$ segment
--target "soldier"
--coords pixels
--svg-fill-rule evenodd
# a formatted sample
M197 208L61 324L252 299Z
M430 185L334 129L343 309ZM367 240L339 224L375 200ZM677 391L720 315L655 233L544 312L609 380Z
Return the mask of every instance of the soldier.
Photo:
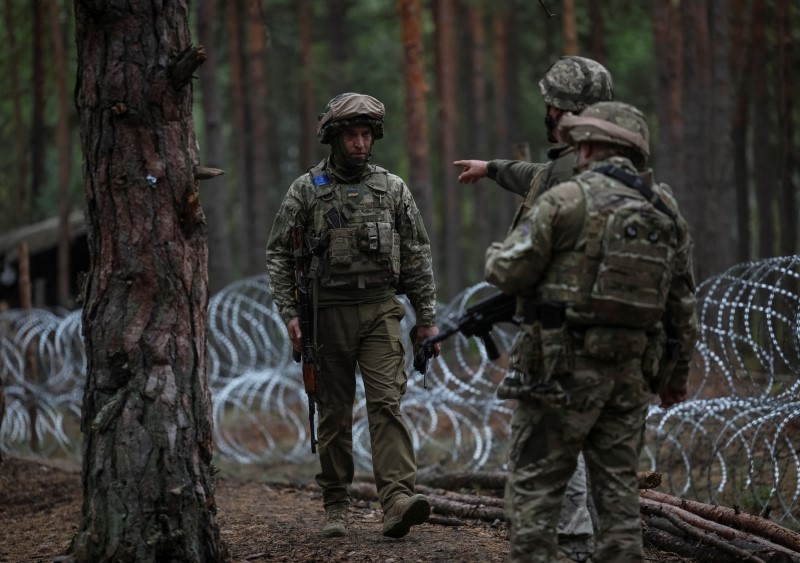
M558 125L563 116L579 112L597 101L609 101L613 99L613 78L605 67L594 60L575 56L564 56L554 63L538 83L546 106L545 122L548 141L557 144L548 151L548 163L539 163L505 160L457 160L453 164L464 169L457 179L463 183L474 183L485 176L495 181L502 187L525 198L516 213L511 226L512 230L539 195L551 187L572 177L577 163L577 152L560 136ZM562 550L578 561L584 560L593 549L593 528L587 496L587 487L583 457L579 456L576 472L568 485L558 527L559 540ZM510 371L512 379L517 371L516 352L512 351ZM499 398L513 398L504 395L504 385L499 388Z
M567 180L573 176L577 160L575 149L559 136L558 125L562 117L571 113L578 113L591 104L601 101L611 101L613 97L613 79L608 70L601 64L591 59L575 56L564 56L554 63L538 83L546 106L545 123L548 141L557 144L547 151L548 163L536 163L498 159L489 161L477 160L457 160L452 165L464 168L457 180L462 183L475 183L482 178L488 177L504 188L523 197L524 201L518 209L511 226L513 228L538 195L554 185Z
M435 291L429 239L411 192L402 180L381 167L369 164L374 141L383 137L384 104L371 96L346 92L333 98L320 116L317 133L321 143L331 145L330 155L292 183L274 222L267 248L267 265L271 290L295 350L299 350L302 336L293 291L293 259L289 230L296 225L304 226L308 244L320 258L318 272L312 273L318 287L316 310L316 346L319 351L319 379L316 392L319 402L318 442L321 469L315 480L321 485L326 516L320 533L327 537L344 536L348 527L349 488L354 474L352 431L356 366L360 368L365 389L375 482L384 512L383 535L396 538L407 534L411 526L426 522L431 507L423 495L415 495L416 463L410 436L401 416L400 401L406 389L405 356L399 324L406 311L395 295L402 288L416 312L418 342L438 334L435 324Z
M518 309L523 312L520 339L520 365L524 374L516 393L520 400L513 416L506 504L513 561L552 561L557 559L556 525L564 491L581 449L586 459L591 493L598 513L599 527L594 558L600 561L643 561L636 473L651 390L659 393L664 407L686 400L689 361L697 334L691 254L692 240L667 187L653 183L651 171L641 172L649 155L649 132L643 115L635 107L617 102L599 102L576 116L564 116L559 127L576 150L580 173L570 181L554 186L538 198L503 243L494 243L487 249L486 280L518 298Z

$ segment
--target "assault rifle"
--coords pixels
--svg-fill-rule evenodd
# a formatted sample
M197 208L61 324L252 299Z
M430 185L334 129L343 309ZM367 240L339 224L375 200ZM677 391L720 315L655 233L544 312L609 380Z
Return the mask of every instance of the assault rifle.
M301 339L301 351L293 351L293 357L296 362L302 362L302 372L304 387L308 397L309 416L311 445L311 452L316 453L317 440L315 434L315 426L317 374L317 352L314 340L313 321L313 287L307 275L307 257L312 253L307 247L305 234L302 226L294 226L290 228L295 270L295 299L300 321Z
M518 323L514 318L516 306L516 300L513 296L500 292L477 303L466 310L454 327L425 340L421 343L416 351L413 364L415 369L424 375L427 370L428 361L433 355L433 349L435 344L443 341L459 331L466 337L477 336L483 341L489 359L494 360L501 356L495 343L491 337L490 332L494 324L504 322Z

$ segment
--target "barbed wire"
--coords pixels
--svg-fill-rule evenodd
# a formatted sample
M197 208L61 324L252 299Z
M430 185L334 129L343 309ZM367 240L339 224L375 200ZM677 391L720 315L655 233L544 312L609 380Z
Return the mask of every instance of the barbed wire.
M666 487L672 494L762 512L771 509L774 517L797 527L800 502L800 463L797 452L797 428L800 423L800 332L797 316L800 287L800 257L783 257L738 265L698 287L698 315L702 330L691 372L691 399L666 411L653 404L648 415L642 466L663 473ZM306 462L313 459L309 446L307 403L299 366L293 360L284 325L271 301L266 275L234 282L210 300L208 315L208 364L217 452L221 458L242 463ZM80 457L79 417L86 367L79 311L61 314L38 309L0 313L0 360L6 396L6 413L0 432L0 449L9 454ZM448 341L441 356L431 360L426 378L412 369L409 334L415 315L405 298L400 298L408 312L402 323L409 381L402 408L421 465L442 464L471 470L503 467L513 402L496 399L495 387L505 373L506 354L491 362L481 341L457 334ZM371 471L370 443L363 386L358 376L353 433L355 459L361 470ZM452 327L467 307L497 290L482 282L465 290L448 304L439 306L440 329ZM509 350L517 330L513 325L500 325L491 332L501 352Z

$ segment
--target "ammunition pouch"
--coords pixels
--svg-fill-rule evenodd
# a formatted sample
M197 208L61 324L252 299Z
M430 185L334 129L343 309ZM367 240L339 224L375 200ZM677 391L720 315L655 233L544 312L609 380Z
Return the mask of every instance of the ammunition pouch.
M648 340L645 330L637 329L598 326L586 328L581 355L590 358L618 363L638 358L642 358L647 348Z
M522 307L520 332L515 348L515 352L512 363L533 382L547 383L553 375L574 371L574 355L572 341L565 324L565 308L558 304L538 304L527 302Z
M397 286L400 268L400 249L399 236L389 222L368 222L346 227L329 229L328 233L330 238L326 262L321 279L321 286L327 288L368 288L390 286Z
M569 397L557 381L551 381L547 383L540 383L532 385L524 384L518 377L512 376L507 376L499 385L496 392L498 398L505 400L509 399L523 401L540 405L543 408L555 408L565 406L569 404Z

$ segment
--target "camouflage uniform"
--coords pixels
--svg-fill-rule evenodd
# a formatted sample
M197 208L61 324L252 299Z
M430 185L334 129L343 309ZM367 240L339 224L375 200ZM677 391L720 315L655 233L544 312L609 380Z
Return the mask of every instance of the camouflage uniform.
M513 231L538 197L552 187L569 179L574 175L577 164L577 156L573 147L567 144L557 144L547 151L548 162L540 163L497 159L489 161L487 168L489 178L505 189L522 196L523 200L516 212L509 231ZM597 62L581 57L565 56L551 66L538 84L546 104L570 112L578 112L596 101L612 100L613 94L613 81L609 72ZM559 542L563 551L576 560L582 560L594 549L593 532L593 511L588 496L583 456L579 455L577 469L568 483L558 524ZM510 371L513 379L519 371L516 349L518 345L518 340L512 348Z
M519 403L513 417L506 506L511 538L512 561L553 561L557 558L556 526L565 489L582 450L590 477L590 486L599 521L594 558L600 561L642 561L642 546L636 473L643 437L645 419L652 390L664 384L674 389L686 389L689 359L697 332L694 310L694 282L691 271L691 237L668 189L653 184L649 172L639 173L630 158L616 156L594 163L571 181L553 187L537 199L505 241L493 244L487 252L486 279L524 301L519 353L522 378L518 391ZM648 136L643 116L633 107L613 102L595 104L576 117L562 120L573 142L600 140L638 150L646 157ZM682 342L676 368L663 383L657 370L663 333ZM638 205L621 239L609 239L608 217L624 217L622 209L627 204ZM642 194L609 174L621 170L625 178L638 179L657 194L662 203L656 208ZM602 136L596 130L605 123L615 134ZM622 130L632 127L630 116L638 127L633 135ZM627 143L638 135L640 144Z
M275 220L267 247L267 264L273 298L285 323L297 316L294 298L294 276L290 227L302 224L312 245L319 244L318 291L316 338L320 361L317 394L319 402L318 440L321 469L316 478L323 491L323 502L327 512L346 507L350 499L349 487L353 478L352 423L356 389L355 372L359 366L365 388L375 481L380 501L385 511L401 498L414 494L416 463L410 435L401 417L400 400L406 389L405 356L400 328L405 309L395 296L401 285L415 311L418 326L435 326L435 292L429 240L410 190L400 178L375 165L343 167L335 131L320 129L320 139L333 145L332 154L292 183ZM361 118L333 121L331 125L371 123L375 139L382 137L382 125Z

